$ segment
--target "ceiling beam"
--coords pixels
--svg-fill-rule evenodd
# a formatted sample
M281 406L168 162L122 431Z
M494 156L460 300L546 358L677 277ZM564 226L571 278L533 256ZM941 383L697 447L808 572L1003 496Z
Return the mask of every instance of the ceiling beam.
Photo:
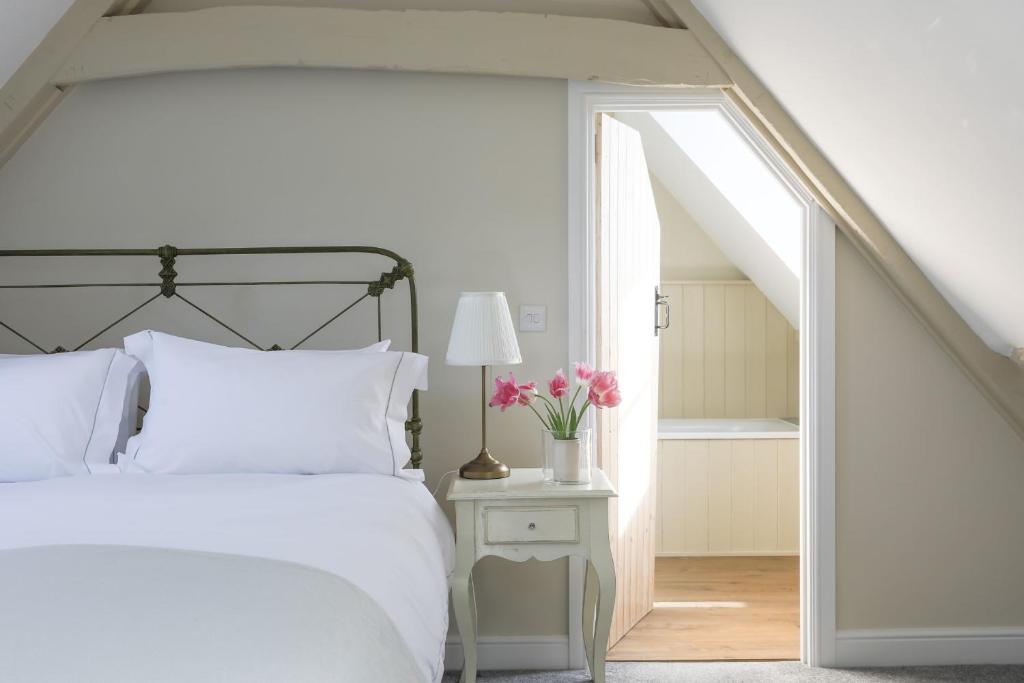
M52 82L53 77L78 43L99 19L111 12L130 10L115 0L76 0L58 21L20 67L0 89L0 167L10 158L22 143L57 104L64 95L64 88L55 86Z
M892 236L890 232L754 74L731 49L689 0L665 0L687 28L715 59L735 85L727 91L789 162L794 171L801 175L820 203L836 221L839 227L917 318L1018 434L1024 439L1024 367L990 349L939 292Z
M647 9L661 26L675 28L685 28L685 27L664 0L639 0Z
M158 13L101 19L77 45L51 81L58 86L110 78L172 72L261 67L316 67L510 75L603 81L622 84L676 86L717 86L729 83L726 74L687 31L615 20L506 12L456 11L382 11L310 7L232 6L177 13Z

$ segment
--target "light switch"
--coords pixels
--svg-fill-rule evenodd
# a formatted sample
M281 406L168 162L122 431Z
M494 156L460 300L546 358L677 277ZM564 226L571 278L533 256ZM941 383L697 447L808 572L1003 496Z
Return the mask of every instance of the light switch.
M519 310L519 331L524 332L546 332L546 306L540 305L520 305Z

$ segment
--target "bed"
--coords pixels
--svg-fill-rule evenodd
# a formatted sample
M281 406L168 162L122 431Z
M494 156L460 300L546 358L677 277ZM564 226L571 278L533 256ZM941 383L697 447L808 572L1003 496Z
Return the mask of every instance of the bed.
M409 433L408 468L393 473L286 473L240 472L194 474L138 472L123 466L93 466L90 473L0 484L0 681L23 683L42 681L216 681L225 683L271 681L440 681L448 623L447 593L454 560L453 534L446 517L422 482L418 398L414 391L406 427ZM354 252L394 258L395 267L378 278L324 282L366 288L365 298L377 305L376 336L381 339L380 296L401 280L409 280L412 306L412 351L416 350L415 292L410 264L389 251L368 247L183 250L165 247L158 250L88 251L95 255L156 256L161 261L160 281L134 283L129 286L159 288L155 297L191 299L179 293L173 264L182 255ZM84 255L81 250L62 252L0 252L0 257ZM30 336L1 319L0 326L34 346ZM233 286L237 283L204 282L193 286ZM257 283L289 285L302 280Z

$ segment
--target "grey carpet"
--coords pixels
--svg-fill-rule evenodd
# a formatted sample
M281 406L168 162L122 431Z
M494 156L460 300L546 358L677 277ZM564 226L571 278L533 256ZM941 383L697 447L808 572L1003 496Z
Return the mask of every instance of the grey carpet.
M960 681L986 683L1014 683L1024 681L1024 666L982 666L908 667L877 669L812 669L795 662L718 662L696 663L636 662L609 662L606 669L608 683L668 683L673 682L716 683L775 683L833 682L838 683L917 683L936 681ZM477 679L482 683L583 683L591 679L582 671L553 671L549 672L481 672ZM458 683L458 673L448 672L441 683Z

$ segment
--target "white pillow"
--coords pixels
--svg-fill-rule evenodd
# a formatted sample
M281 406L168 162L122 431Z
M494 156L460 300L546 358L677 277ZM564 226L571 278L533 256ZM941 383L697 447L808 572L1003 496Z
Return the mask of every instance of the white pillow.
M0 482L25 481L66 475L85 474L110 463L117 447L126 443L134 428L132 388L136 389L141 366L137 361L116 348L56 354L0 357Z
M200 345L209 349L223 349L242 350L201 341L188 339L150 330L145 330L125 338L124 342L127 353L141 361L143 366L147 368L152 358L152 347L154 335L159 335L166 338L189 342L195 345ZM365 353L384 352L388 350L391 343L391 339L385 339L360 349L323 351L315 350L298 350L304 353Z
M427 358L418 354L389 352L264 351L223 347L148 331L125 338L125 350L145 362L151 385L150 404L141 433L131 438L121 462L123 470L181 474L250 472L314 474L347 472L398 474L411 455L404 436L407 405L414 389L426 389Z
M151 356L151 331L146 330L131 336L133 343L132 355L126 357L131 358L134 368L129 380L124 413L121 428L114 451L111 455L109 462L115 462L119 454L123 454L126 450L128 439L135 434L138 428L139 397L142 380L146 375L145 366L146 362ZM391 339L385 339L359 349L331 351L307 351L313 353L382 352L389 350ZM229 348L210 343L190 340L210 348Z

